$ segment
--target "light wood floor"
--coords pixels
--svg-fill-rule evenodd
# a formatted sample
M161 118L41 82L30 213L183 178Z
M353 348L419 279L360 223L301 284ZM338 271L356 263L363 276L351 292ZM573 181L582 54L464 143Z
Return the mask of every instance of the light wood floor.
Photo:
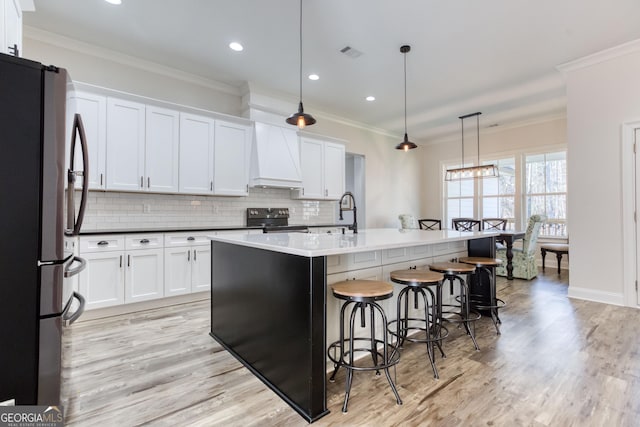
M372 373L356 373L348 413L341 413L344 381L343 373L328 388L328 406L332 413L313 424L318 426L355 425L384 426L476 426L631 426L640 424L640 310L570 299L566 298L568 277L565 270L559 278L552 268L532 281L498 279L498 294L510 304L502 312L502 336L497 336L490 319L482 318L475 326L480 352L474 351L471 341L461 330L450 327L451 334L445 343L446 359L437 359L441 379L434 381L423 345L411 344L404 349L397 371L397 380L403 405L397 406L384 376L377 377ZM128 315L77 323L66 331L63 393L67 424L81 426L131 426L143 424L167 426L303 426L307 423L209 337L209 305L204 301Z

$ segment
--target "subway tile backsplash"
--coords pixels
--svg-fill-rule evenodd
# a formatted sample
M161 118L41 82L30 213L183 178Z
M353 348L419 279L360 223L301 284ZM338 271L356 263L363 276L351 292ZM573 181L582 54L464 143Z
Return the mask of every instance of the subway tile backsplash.
M90 191L82 229L86 231L126 229L197 227L246 226L246 209L250 207L287 207L290 211L289 224L335 224L335 214L337 207L337 201L325 201L295 200L290 198L290 190L271 188L251 188L248 197L231 197L159 194L104 192ZM80 196L78 192L75 200L78 204Z

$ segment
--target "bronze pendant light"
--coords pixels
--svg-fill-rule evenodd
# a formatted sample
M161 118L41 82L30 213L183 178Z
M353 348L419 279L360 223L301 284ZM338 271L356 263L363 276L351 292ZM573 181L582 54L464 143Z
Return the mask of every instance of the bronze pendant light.
M404 136L404 140L395 147L396 149L401 150L407 151L410 149L418 148L416 144L410 141L409 142L407 131L407 113L406 76L406 54L410 51L411 47L408 45L404 45L400 47L400 52L403 53L404 59L404 127L405 131Z
M304 113L304 110L302 100L302 0L300 0L300 13L299 44L300 74L300 100L299 104L298 111L286 119L286 123L293 125L298 126L299 129L303 129L306 126L312 125L316 123L316 119L311 116L310 114Z

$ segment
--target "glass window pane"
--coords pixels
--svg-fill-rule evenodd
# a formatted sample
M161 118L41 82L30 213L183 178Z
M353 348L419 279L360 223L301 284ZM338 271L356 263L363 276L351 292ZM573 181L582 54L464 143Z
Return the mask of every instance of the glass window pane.
M534 214L545 214L545 196L529 196L527 199L527 218Z
M447 195L448 198L453 197L459 197L460 195L460 186L459 181L447 181L446 183Z
M544 161L536 162L530 160L528 155L526 165L526 193L530 194L533 193L545 193L545 165ZM531 156L536 158L539 156Z
M499 195L499 180L501 177L496 178L486 178L482 179L482 187L483 185L482 193L484 196L488 196Z
M499 217L499 198L495 197L483 197L482 218L492 218Z
M466 217L473 218L474 216L473 202L474 202L472 198L466 198L464 199L460 199L460 217Z
M468 180L463 180L459 181L460 185L460 195L463 197L473 197L474 195L474 180L472 179L466 179Z

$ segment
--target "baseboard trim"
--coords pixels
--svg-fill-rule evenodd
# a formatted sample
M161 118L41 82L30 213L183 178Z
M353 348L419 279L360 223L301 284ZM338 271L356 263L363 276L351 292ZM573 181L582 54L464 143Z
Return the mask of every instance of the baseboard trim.
M568 297L578 299L620 306L625 306L624 299L624 294L620 293L607 292L585 288L581 288L570 285L568 291Z

